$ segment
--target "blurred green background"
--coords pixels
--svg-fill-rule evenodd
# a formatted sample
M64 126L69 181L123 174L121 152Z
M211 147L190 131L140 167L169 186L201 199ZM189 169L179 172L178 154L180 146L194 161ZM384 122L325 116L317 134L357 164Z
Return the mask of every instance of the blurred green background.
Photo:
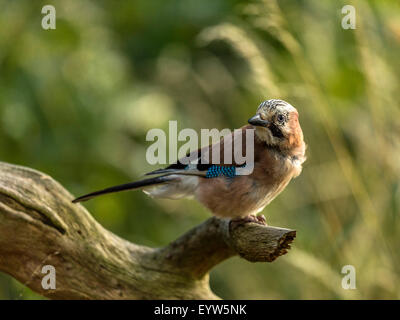
M50 1L0 0L0 161L29 166L51 175L76 196L101 188L130 181L153 169L145 160L146 149L151 143L144 140L150 128L168 129L168 120L178 120L178 128L236 128L244 125L263 99L282 98L297 107L308 148L303 173L274 201L263 211L269 224L296 229L298 234L290 253L269 264L254 264L234 257L211 271L211 286L216 294L229 299L400 299L400 238L399 234L400 178L400 4L399 0L371 1L266 0L262 1L222 0ZM102 225L130 241L149 246L162 246L209 217L209 212L193 201L152 200L140 192L129 192L99 198L84 204ZM0 299L31 299L40 297L7 275L0 273ZM58 12L56 30L43 30L41 9L44 4L53 4ZM343 30L341 9L346 3L356 7L357 30ZM357 269L357 290L343 290L341 268L349 264Z

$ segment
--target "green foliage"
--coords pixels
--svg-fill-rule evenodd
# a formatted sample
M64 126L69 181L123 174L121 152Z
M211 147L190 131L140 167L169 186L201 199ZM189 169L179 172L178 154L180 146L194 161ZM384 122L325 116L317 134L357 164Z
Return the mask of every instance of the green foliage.
M225 0L181 1L142 0L132 1L51 1L57 11L57 29L44 31L41 27L43 1L0 1L0 160L35 168L51 175L75 195L136 179L151 168L145 160L147 130L156 127L167 129L168 120L178 120L179 128L235 128L243 125L263 99L281 97L297 107L308 148L308 158L302 174L263 212L269 224L297 229L298 235L292 250L272 264L253 264L234 258L217 267L211 274L211 285L215 292L225 298L269 299L354 298L377 299L400 298L399 208L400 204L400 111L399 104L400 6L398 1L350 1L357 9L357 30L341 29L341 8L348 2L307 0L301 1L276 0L254 1ZM85 204L98 221L107 228L131 241L152 246L162 246L208 217L209 213L196 203L187 201L152 200L138 191L101 197ZM0 275L0 299L23 299L38 297L7 276ZM355 265L357 272L357 290L342 290L340 269L347 264Z

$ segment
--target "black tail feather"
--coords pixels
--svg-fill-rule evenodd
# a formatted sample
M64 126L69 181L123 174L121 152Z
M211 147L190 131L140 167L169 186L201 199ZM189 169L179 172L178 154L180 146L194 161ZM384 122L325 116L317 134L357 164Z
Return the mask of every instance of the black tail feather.
M115 186L111 187L84 195L73 200L72 202L75 203L86 201L95 197L106 194L111 193L122 191L135 189L152 185L159 184L169 181L174 180L170 178L172 177L164 176L158 176L160 177L151 178L133 182Z

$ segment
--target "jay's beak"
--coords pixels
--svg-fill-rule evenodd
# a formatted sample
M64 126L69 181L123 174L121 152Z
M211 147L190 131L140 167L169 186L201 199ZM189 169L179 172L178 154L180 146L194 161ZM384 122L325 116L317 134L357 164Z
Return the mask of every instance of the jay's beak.
M269 121L265 120L262 119L259 114L256 114L256 115L249 119L248 122L250 124L254 126L258 126L267 127L267 126L269 123Z

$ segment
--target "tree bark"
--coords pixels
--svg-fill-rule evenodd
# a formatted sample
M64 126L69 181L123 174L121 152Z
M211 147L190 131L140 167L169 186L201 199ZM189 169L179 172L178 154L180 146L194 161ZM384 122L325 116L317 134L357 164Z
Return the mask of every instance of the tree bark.
M56 299L219 299L210 289L208 272L211 268L227 258L238 255L249 261L271 262L281 255L285 254L296 234L294 230L265 226L254 223L235 223L214 217L195 227L179 238L163 248L151 248L131 243L115 235L101 226L82 205L71 203L73 196L51 177L32 169L0 162L0 270L12 276L36 292L46 297ZM53 265L56 271L56 289L45 290L42 286L42 268L46 265Z

